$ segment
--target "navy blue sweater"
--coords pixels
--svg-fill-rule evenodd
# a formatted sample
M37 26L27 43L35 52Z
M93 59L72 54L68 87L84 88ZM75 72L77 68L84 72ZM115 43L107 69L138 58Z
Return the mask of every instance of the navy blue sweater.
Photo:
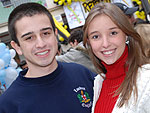
M96 75L90 71L86 68L80 65L72 63L62 63L58 62L58 66L56 70L50 74L42 77L36 78L25 78L24 75L26 74L27 70L21 72L17 79L16 79L10 87L6 90L4 94L0 96L0 113L90 113L91 111L92 102L93 94L93 77Z

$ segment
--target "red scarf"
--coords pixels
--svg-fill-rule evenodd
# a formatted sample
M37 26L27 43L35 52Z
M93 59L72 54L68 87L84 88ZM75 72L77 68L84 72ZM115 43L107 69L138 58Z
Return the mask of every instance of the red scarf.
M95 107L95 112L93 113L111 113L118 98L118 96L113 97L114 93L119 87L123 81L125 77L126 73L125 72L126 68L125 70L125 63L127 59L128 53L128 48L126 45L124 53L122 55L114 64L108 65L103 62L102 62L107 70L106 77L106 78L103 83L99 99L98 100Z

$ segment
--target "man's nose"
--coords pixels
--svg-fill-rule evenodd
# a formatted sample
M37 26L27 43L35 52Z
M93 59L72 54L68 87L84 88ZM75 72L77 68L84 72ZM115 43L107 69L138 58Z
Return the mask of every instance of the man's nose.
M46 46L46 42L43 40L41 36L38 36L36 40L36 47L38 48L42 48Z

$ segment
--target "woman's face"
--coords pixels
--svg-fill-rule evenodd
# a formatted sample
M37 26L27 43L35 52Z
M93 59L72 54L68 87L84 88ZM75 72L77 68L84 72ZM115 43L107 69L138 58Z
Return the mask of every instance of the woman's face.
M123 53L125 48L126 36L124 32L120 29L118 27L107 15L102 14L95 17L91 22L88 29L88 38L89 43L91 46L93 52L98 58L104 62L109 65L114 63L120 58Z

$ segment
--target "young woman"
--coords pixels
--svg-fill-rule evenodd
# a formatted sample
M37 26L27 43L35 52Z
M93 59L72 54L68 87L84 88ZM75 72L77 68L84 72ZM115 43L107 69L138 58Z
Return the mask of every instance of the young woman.
M93 8L90 12L87 18L83 29L84 31L84 44L89 51L93 62L99 74L95 79L94 88L94 99L93 104L92 113L148 113L150 112L150 65L149 59L147 58L143 49L142 39L141 38L129 22L127 18L124 14L119 8L114 5L110 3L100 3ZM128 41L128 43L125 42Z

